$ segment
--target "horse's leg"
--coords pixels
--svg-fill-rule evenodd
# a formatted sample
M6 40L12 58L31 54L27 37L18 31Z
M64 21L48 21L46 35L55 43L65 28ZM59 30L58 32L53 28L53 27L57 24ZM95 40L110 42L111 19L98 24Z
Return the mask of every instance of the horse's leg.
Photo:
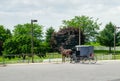
M70 63L72 63L72 58L73 58L71 54L70 56Z
M62 55L62 64L63 62L63 53Z
M66 58L65 58L68 63L69 60L69 55L66 55Z
M62 53L62 63L66 62L65 61L65 57Z
M65 56L64 54L63 58L64 64L65 62Z
M71 56L69 53L68 60L71 64L72 61Z

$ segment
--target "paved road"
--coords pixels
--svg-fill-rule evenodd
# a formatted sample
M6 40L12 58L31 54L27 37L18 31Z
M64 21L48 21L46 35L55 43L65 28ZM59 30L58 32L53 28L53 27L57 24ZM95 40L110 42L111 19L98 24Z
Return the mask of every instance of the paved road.
M96 64L71 64L67 63L63 64L18 64L8 65L5 67L0 67L0 81L120 81L120 61L101 61Z

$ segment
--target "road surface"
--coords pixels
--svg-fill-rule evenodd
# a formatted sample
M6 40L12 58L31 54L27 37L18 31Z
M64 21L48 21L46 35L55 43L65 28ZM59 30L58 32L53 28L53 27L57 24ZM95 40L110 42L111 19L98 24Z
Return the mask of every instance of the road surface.
M53 63L49 64L49 63L42 64L36 63L38 64L12 64L8 65L5 67L0 67L0 81L120 81L120 61L100 61L95 64L75 64L65 63L55 64Z

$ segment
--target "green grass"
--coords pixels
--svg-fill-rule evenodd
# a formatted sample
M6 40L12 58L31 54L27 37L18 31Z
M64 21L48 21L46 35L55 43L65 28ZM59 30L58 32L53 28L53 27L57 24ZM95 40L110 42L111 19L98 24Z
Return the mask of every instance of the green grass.
M94 50L94 53L100 54L98 53L110 54L108 50ZM116 50L118 51L115 51L116 54L120 54L120 51ZM114 50L112 50L111 53L112 55L114 52Z
M94 54L99 58L96 59L101 60L112 60L117 59L115 60L120 60L120 51L116 51L115 58L114 57L114 51L111 52L113 53L110 53L106 50L94 50ZM11 59L5 58L4 59L5 63L9 64L14 63L28 63L33 61L31 61L32 59L33 58L26 56L26 60L23 60L22 56L21 58L16 57ZM40 57L36 55L34 57L34 61L36 62L40 62L38 63L43 62L44 59L51 59L58 58L62 58L61 54L55 53L46 53L46 57L44 57L40 58ZM4 63L3 62L3 59L1 55L0 57L0 64ZM112 57L110 57L110 54L112 54Z
M117 59L115 60L120 60L120 51L115 51L115 55L114 56L114 52L113 50L110 54L108 50L94 50L94 53L98 58L99 56L98 60L112 60ZM111 55L112 55L112 56L111 57Z
M0 57L0 64L4 63L3 62L3 60L1 56Z
M57 53L47 53L46 56L47 54L47 58L45 59L54 58L61 58L62 57L61 54Z
M115 55L115 58L113 54L112 58L116 60L120 60L120 53L119 55Z
M29 57L27 55L25 60L24 61L22 57L19 58L17 57L11 59L7 58L4 58L4 61L6 64L17 63L28 63L32 62L32 57ZM61 58L62 57L61 54L55 53L48 53L47 52L46 57L41 57L41 59L38 55L34 55L34 61L36 62L40 62L38 63L43 62L44 59L48 59ZM1 56L0 59L0 63L3 63L3 58Z

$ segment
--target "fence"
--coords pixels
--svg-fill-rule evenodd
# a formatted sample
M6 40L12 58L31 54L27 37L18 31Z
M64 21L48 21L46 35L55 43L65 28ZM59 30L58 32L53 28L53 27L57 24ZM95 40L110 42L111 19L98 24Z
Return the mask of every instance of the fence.
M0 57L0 65L7 64L22 63L29 63L27 64L32 63L32 59L31 55L28 55L22 54L20 55L5 55ZM44 55L40 54L36 54L34 57L34 62L37 63L61 63L62 61L62 59L61 56L62 58L61 54L55 53L51 53ZM99 60L107 60L120 59L120 55L115 55L115 58L113 54L107 54L109 55L103 54L98 54L100 55L96 55L98 61ZM68 63L70 59L68 58L66 60Z
M97 55L97 59L100 60L113 60L113 55L111 54L107 55L101 54L102 55Z
M109 47L101 46L94 46L94 50L109 50ZM120 47L118 46L116 46L116 50L120 50ZM113 47L110 49L114 51L114 47Z
M0 64L7 64L20 63L32 63L32 55L28 54L19 54L21 55L17 54L15 55L4 55L0 57ZM34 57L34 63L37 63L50 62L48 63L53 62L61 62L62 61L61 58L62 57L61 54L55 53L49 53L45 54L35 54Z

